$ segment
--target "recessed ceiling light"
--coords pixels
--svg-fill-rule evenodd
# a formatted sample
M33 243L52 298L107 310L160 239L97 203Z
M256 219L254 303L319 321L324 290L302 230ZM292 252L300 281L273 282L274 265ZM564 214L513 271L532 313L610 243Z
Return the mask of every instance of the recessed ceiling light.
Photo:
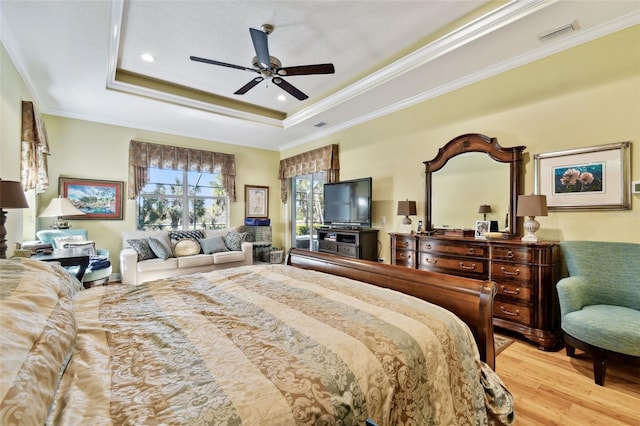
M141 55L141 59L147 62L155 62L156 58L152 55L148 53L146 53Z
M286 96L282 94L280 94L279 96L278 94L277 100L282 102L286 101Z

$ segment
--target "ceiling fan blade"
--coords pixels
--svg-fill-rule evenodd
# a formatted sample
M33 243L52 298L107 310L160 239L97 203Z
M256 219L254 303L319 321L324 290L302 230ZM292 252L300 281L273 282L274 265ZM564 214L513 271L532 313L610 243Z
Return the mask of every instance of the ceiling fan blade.
M242 87L235 92L234 93L234 94L239 95L243 95L262 81L265 79L261 76L259 76L250 81Z
M317 74L330 74L335 73L335 69L333 64L327 63L328 64L305 65L301 66L285 67L278 68L276 71L276 74L282 76L306 75Z
M279 77L274 77L272 80L273 83L277 85L290 94L299 100L304 100L308 98L308 96L292 85Z
M195 61L209 64L221 66L237 69L255 72L260 72L254 68L252 68L231 64L222 62L204 58L194 56L190 56L191 61Z
M250 32L252 40L258 61L260 63L261 67L267 70L271 69L271 63L269 51L268 46L267 33L250 27Z

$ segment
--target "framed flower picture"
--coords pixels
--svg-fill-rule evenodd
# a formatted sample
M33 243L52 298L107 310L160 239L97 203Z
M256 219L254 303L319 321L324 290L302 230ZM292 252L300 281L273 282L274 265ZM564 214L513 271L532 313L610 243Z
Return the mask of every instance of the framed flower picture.
M630 142L619 143L534 155L535 193L546 195L548 210L613 209L629 209L631 205L630 200Z

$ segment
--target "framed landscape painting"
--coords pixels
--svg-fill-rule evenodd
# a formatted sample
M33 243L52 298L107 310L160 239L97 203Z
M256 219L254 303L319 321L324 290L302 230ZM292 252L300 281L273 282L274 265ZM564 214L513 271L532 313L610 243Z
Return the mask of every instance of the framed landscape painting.
M69 199L74 206L85 213L85 215L72 217L75 220L123 220L123 189L124 183L119 181L113 181L59 177L59 192L62 197Z
M535 193L546 195L548 210L611 209L630 209L630 142L622 142L613 144L534 155L535 173Z

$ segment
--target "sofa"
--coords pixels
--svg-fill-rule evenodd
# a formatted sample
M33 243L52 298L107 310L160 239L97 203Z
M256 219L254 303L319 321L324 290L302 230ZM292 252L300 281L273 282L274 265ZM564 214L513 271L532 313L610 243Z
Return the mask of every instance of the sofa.
M253 251L251 242L246 241L247 234L243 231L242 227L214 230L180 231L169 230L163 231L138 231L122 232L122 249L120 253L120 267L123 283L136 285L152 280L219 269L253 264Z
M557 289L561 314L561 327L567 355L573 357L577 348L592 356L593 360L594 382L603 387L606 372L607 362L612 361L633 365L640 365L640 244L612 242L574 241L562 241L560 245L569 276L560 280L557 285Z

